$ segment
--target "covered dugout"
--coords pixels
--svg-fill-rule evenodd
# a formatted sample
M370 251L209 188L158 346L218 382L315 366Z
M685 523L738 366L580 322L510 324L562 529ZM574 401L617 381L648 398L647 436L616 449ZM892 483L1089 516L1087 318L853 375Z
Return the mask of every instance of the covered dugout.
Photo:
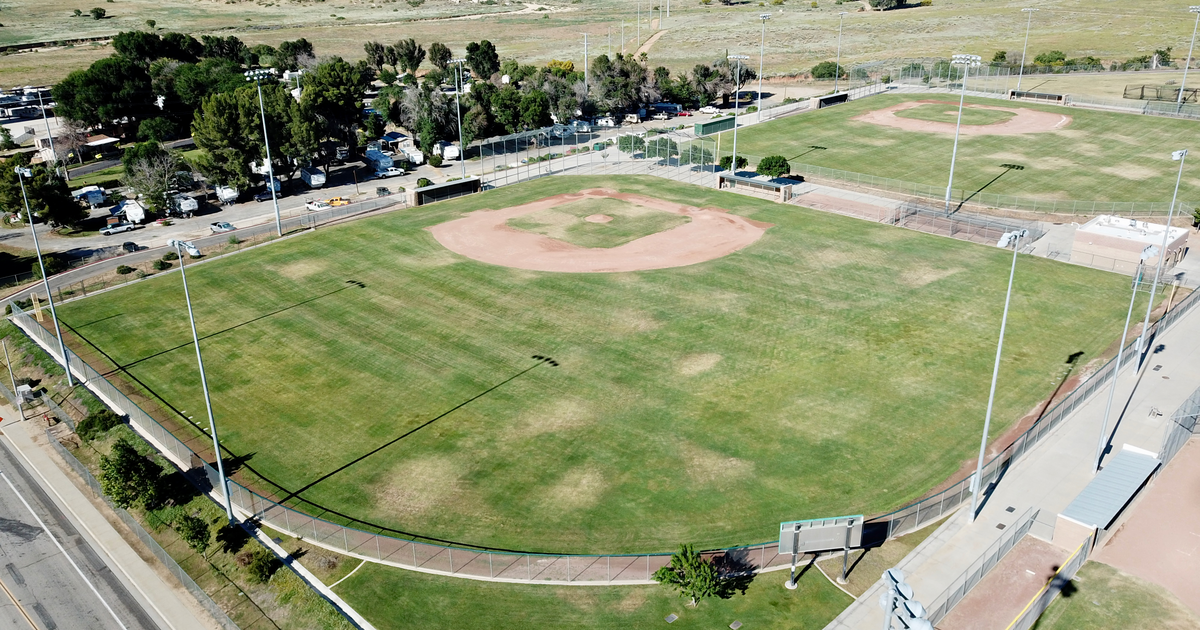
M415 189L412 194L411 205L422 205L476 193L481 191L481 181L477 176L465 179L427 186Z
M793 185L797 182L793 180L780 178L771 179L740 176L730 173L718 173L718 189L732 189L737 188L744 192L748 191L758 196L784 203L788 202L793 196Z

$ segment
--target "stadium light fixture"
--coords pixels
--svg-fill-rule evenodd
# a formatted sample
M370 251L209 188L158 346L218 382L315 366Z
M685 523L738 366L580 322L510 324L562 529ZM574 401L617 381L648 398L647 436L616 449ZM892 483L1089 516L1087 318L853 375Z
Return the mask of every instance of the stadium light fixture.
M837 50L835 65L835 78L834 93L837 94L838 83L840 76L840 54L844 16L847 15L847 12L839 12L839 26Z
M1013 247L1013 255L1001 324L990 389L976 471L971 485L973 489L970 516L970 522L973 523L976 518L980 495L983 489L982 485L982 471L988 438L995 394L1002 353L1003 344L1015 273L1015 267L1020 246L1021 239L1028 235L1028 231L1024 229L1006 233L1000 241L999 246L1006 247L1011 243Z
M461 178L466 179L465 162L465 147L463 143L461 114L460 101L460 94L463 88L462 77L462 66L466 61L465 57L460 59L453 59L449 62L456 65L456 89L455 93L456 101L456 117L458 129L459 141L459 159L461 167ZM586 52L585 54L585 65L586 63Z
M1021 63L1018 80L1017 91L1020 91L1021 81L1023 77L1023 69L1026 62L1026 58L1032 15L1040 9L1035 8L1024 8L1020 11L1027 13L1027 30L1021 59Z
M1106 443L1105 436L1109 419L1117 382L1117 378L1122 364L1125 341L1128 331L1138 286L1144 271L1144 262L1155 255L1160 250L1152 245L1148 245L1141 253L1138 268L1132 284L1131 297L1127 313L1127 317L1118 346L1118 352L1112 373L1112 377L1098 443L1093 472L1098 472Z
M13 169L18 176L27 218L29 223L40 270L43 277L43 284L60 348L60 354L66 374L67 382L69 387L75 387L70 369L69 362L59 324L57 319L52 296L34 223L23 179L32 177L32 169L28 167L17 167Z
M1146 354L1147 332L1150 325L1150 317L1154 302L1157 286L1162 272L1164 260L1167 257L1170 231L1182 173L1188 150L1184 149L1172 152L1172 159L1180 162L1177 174L1177 178L1165 228L1156 270L1152 279L1150 299L1147 305L1146 313L1142 330L1138 340L1137 349L1141 352L1144 362Z
M760 40L760 61L758 95L758 120L761 121L762 117L762 89L763 67L763 62L765 46L765 26L767 21L771 18L771 14L767 13L763 13L759 15L762 25L762 32Z
M750 58L745 55L728 55L727 59L737 61L737 68L735 76L734 112L733 137L733 145L731 161L731 172L736 175L737 169L737 115L740 98L741 62Z
M276 181L273 174L273 165L271 155L261 88L261 80L265 78L274 78L276 74L275 68L258 68L244 72L247 81L255 81L260 105L260 115L262 122L268 174L267 188L270 190L272 199L278 236L282 237L281 215L279 208L276 190Z
M236 522L231 505L229 485L223 466L223 459L218 438L204 366L186 277L183 252L181 248L181 241L175 240L174 246L180 265L180 271L183 284L191 329L196 352L202 388L214 447L217 469L221 484L224 503L228 521L231 525Z
M1182 106L1184 91L1186 84L1187 76L1190 65L1196 37L1197 29L1200 29L1200 5L1194 5L1189 7L1189 11L1196 14L1195 23L1187 60L1185 64L1184 72L1180 87L1179 93L1177 99L1177 113L1181 110Z
M962 113L965 96L965 88L970 68L977 67L981 64L981 57L977 55L961 54L952 55L951 65L962 65L964 73L961 82L962 83L954 144L950 169L949 181L945 197L945 212L949 216L957 148L960 133Z

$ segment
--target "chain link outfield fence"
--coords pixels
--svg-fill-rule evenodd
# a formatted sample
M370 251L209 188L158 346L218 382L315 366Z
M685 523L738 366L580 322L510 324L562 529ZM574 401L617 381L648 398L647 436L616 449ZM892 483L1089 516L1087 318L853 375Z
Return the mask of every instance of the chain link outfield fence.
M1030 601L1018 616L1007 626L1006 630L1027 630L1035 625L1041 615L1072 580L1078 571L1087 560L1093 544L1094 535L1089 535L1055 573L1052 577Z
M1159 459L1163 462L1158 470L1162 471L1169 462L1195 434L1197 423L1197 418L1200 414L1200 388L1197 388L1173 414L1168 425L1168 429L1159 452Z

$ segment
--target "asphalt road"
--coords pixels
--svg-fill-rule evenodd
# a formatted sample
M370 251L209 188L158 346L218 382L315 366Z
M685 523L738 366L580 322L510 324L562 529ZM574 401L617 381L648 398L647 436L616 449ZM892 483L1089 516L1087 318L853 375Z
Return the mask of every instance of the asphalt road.
M42 630L103 629L153 630L158 628L118 579L20 464L6 445L0 442L0 566L0 629Z

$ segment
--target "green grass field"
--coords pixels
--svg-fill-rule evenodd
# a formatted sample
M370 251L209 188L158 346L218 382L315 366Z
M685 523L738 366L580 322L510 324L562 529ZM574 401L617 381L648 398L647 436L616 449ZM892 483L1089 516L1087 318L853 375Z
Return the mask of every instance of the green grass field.
M1158 586L1099 562L1090 561L1083 566L1071 584L1073 588L1054 601L1034 626L1035 630L1123 630L1133 628L1153 628L1165 630L1200 630L1200 618L1171 593Z
M499 584L428 575L369 563L336 588L337 592L381 630L409 628L474 628L490 630L540 628L662 628L666 616L673 613L680 617L669 628L724 628L739 620L748 628L821 629L851 603L851 598L832 585L814 566L797 581L798 589L792 592L782 587L788 572L772 572L755 576L743 595L739 592L728 599L705 599L694 609L683 598L661 586L591 587Z
M610 248L619 246L636 239L670 229L689 222L687 217L664 212L619 200L618 199L583 199L512 219L506 222L509 226L548 236L583 247L594 248ZM597 214L609 216L612 220L606 223L588 222L584 218Z
M1179 164L1171 160L1171 151L1186 147L1200 130L1199 122L1020 103L1012 105L1072 116L1072 123L1062 130L1013 136L962 136L959 142L955 176L955 189L1035 198L1114 201L1170 201ZM749 158L752 167L761 156L777 154L798 162L945 188L954 138L953 133L939 134L906 131L850 119L856 116L909 100L935 99L947 103L908 109L925 119L954 123L954 115L926 116L957 109L957 99L949 95L879 96L749 127L739 132L738 150ZM1186 169L1178 197L1181 201L1200 202L1200 177L1194 169ZM964 125L972 117L990 115L984 110L965 110ZM1005 104L991 99L966 99L971 103L996 106ZM1021 164L1025 170L1005 172L1000 164ZM731 134L725 131L721 151L725 151ZM824 146L826 150L810 150L812 145Z
M188 272L222 441L254 468L290 490L299 490L433 418L438 421L304 490L303 497L355 516L421 534L477 544L549 552L664 552L687 540L706 547L773 541L778 521L881 511L901 505L946 479L977 449L1010 260L1005 251L654 178L555 177L324 229L201 266ZM539 273L487 265L450 254L424 229L476 209L506 207L595 186L695 205L723 207L773 226L760 241L731 256L683 268L620 274ZM1094 358L1114 340L1125 312L1129 280L1121 276L1036 258L1020 258L992 432L997 435L1055 388L1071 352ZM179 278L172 274L61 306L61 318L182 413L203 419L203 404ZM531 355L551 355L562 367L536 363Z

